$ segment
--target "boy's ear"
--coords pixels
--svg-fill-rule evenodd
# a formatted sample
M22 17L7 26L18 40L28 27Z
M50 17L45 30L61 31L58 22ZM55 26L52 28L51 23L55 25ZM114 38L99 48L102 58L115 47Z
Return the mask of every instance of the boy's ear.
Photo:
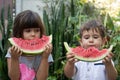
M103 41L103 45L106 45L108 41L106 36L105 38L104 36Z
M80 38L79 43L81 46L82 44L82 40Z

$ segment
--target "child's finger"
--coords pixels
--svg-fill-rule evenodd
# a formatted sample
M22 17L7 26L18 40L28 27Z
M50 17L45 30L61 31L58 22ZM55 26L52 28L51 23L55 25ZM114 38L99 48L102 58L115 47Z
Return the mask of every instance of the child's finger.
M112 53L111 53L107 56L111 58L115 55Z
M75 58L71 58L67 60L69 61L67 62L74 63L77 61Z
M67 54L67 59L74 58L75 56L71 53L69 54Z
M47 45L46 46L47 51L48 50L52 50L52 46L53 45L49 44Z
M112 58L107 56L103 59L103 63L105 63L105 64L110 62Z
M75 62L78 62L80 60L76 59L75 58Z

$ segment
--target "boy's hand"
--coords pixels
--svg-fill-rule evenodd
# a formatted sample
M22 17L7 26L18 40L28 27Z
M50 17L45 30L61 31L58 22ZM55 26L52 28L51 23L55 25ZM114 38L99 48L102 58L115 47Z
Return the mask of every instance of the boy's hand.
M66 53L67 55L66 56L68 63L73 64L78 61L75 57L76 56L72 53L68 53L70 52Z
M109 53L103 60L103 62L106 66L107 65L111 64L111 60L113 56L113 53Z
M22 55L22 51L17 47L16 46L12 46L10 49L11 58L17 59Z
M52 52L52 44L48 44L46 47L46 49L42 54L42 58L48 58L49 54Z

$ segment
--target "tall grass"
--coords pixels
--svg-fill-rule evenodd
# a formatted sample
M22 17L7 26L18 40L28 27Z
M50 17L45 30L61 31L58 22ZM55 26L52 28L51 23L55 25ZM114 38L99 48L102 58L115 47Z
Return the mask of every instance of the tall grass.
M5 56L7 52L9 46L8 43L8 38L10 37L12 25L13 21L11 12L10 11L10 7L8 7L8 16L7 20L5 20L4 15L4 8L2 8L1 12L0 27L0 32L2 36L2 38L0 40L0 80L9 80L7 68L7 64Z

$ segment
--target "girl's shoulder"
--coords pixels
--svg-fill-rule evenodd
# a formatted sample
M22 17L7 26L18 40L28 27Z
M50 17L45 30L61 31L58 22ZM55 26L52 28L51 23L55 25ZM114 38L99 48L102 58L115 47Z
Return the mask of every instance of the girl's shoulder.
M6 57L10 58L12 56L10 55L11 51L10 52L11 47L9 47L5 56Z

